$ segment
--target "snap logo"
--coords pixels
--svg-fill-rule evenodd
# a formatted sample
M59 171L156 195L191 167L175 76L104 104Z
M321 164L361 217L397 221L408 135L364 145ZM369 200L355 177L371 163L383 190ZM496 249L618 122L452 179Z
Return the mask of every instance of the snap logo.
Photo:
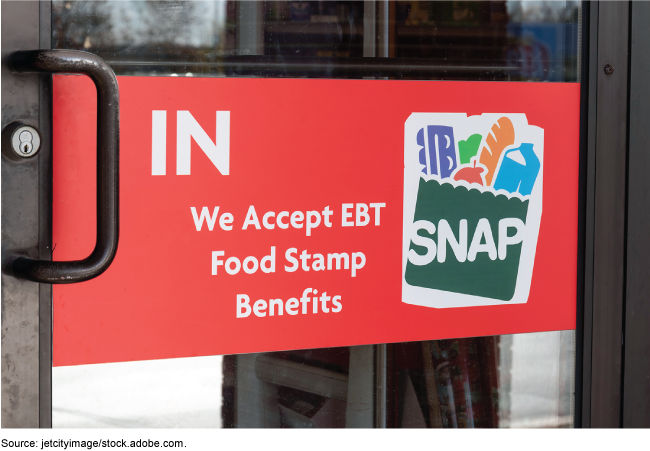
M216 136L214 142L192 115L189 111L178 110L177 115L177 149L176 171L177 175L191 175L191 140L194 140L222 175L229 175L230 135L230 111L216 111ZM167 147L166 143L167 125L167 110L152 110L152 175L166 175L166 163Z
M474 116L456 113L413 113L405 123L405 148L402 299L404 303L437 308L444 308L523 303L527 302L533 273L536 248L542 212L544 131L539 127L529 125L525 114L485 114Z

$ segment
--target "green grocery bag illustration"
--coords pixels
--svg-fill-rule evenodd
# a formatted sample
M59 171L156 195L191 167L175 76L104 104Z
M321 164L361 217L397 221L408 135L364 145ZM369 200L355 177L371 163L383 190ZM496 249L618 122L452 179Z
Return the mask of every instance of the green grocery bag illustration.
M532 276L542 210L544 129L528 124L525 114L500 114L488 113L476 116L454 113L413 113L405 123L405 149L402 299L405 303L438 308L523 303L527 302Z

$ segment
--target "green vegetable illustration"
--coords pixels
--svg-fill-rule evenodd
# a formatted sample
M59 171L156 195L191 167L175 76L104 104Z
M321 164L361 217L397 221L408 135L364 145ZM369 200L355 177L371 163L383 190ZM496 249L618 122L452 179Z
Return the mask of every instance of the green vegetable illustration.
M470 163L471 158L477 155L478 151L482 138L481 134L473 134L466 140L462 140L458 142L459 150L460 164L466 164Z

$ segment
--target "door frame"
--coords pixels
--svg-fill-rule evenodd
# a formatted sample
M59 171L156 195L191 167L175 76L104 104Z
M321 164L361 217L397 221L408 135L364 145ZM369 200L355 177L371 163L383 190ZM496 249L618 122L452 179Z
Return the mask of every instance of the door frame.
M52 90L51 76L35 74L13 74L8 64L10 54L20 49L51 49L51 2L15 1L2 1L2 127L15 120L21 120L37 127L43 138L38 156L26 161L14 162L2 156L2 327L2 404L1 427L51 428L52 422L52 288L50 284L39 284L17 279L11 275L11 264L18 255L45 260L52 259L52 160L51 156Z
M627 75L629 2L588 3L584 23L589 25L588 42L584 47L585 69L582 74L582 158L586 159L584 167L584 230L584 289L582 299L578 298L576 396L576 427L619 427L622 336L623 319L625 232L625 192L627 95L619 95L627 92ZM614 67L614 72L608 76L603 69L607 63Z
M650 2L632 2L630 6L630 44L628 142L626 253L626 279L624 325L622 396L622 426L650 428L650 327L650 303L647 298L650 291L650 263L647 252L650 248L648 233L650 226L650 190L643 175L650 169L650 154L647 149L650 132L648 125L650 118L650 31L647 24L650 19Z
M576 409L575 427L650 427L650 331L647 326L650 321L650 306L648 302L650 265L644 251L650 250L650 241L647 236L650 213L644 205L650 197L648 188L644 185L643 174L650 169L650 159L644 149L650 120L650 92L648 78L650 71L650 32L643 26L650 18L650 8L642 2L583 2L583 35L587 40L583 48L581 119L581 198L579 228L581 237L579 254L585 257L579 268L579 287L577 307ZM605 70L607 65L613 66L613 72Z

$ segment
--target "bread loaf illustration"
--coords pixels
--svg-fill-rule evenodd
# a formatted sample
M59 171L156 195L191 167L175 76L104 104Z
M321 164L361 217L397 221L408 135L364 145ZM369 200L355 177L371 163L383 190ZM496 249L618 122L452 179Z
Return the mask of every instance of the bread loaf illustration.
M485 140L485 144L480 153L479 159L479 163L483 164L487 169L485 176L486 185L491 187L501 154L507 146L514 144L515 131L512 122L506 117L501 117L492 127Z

